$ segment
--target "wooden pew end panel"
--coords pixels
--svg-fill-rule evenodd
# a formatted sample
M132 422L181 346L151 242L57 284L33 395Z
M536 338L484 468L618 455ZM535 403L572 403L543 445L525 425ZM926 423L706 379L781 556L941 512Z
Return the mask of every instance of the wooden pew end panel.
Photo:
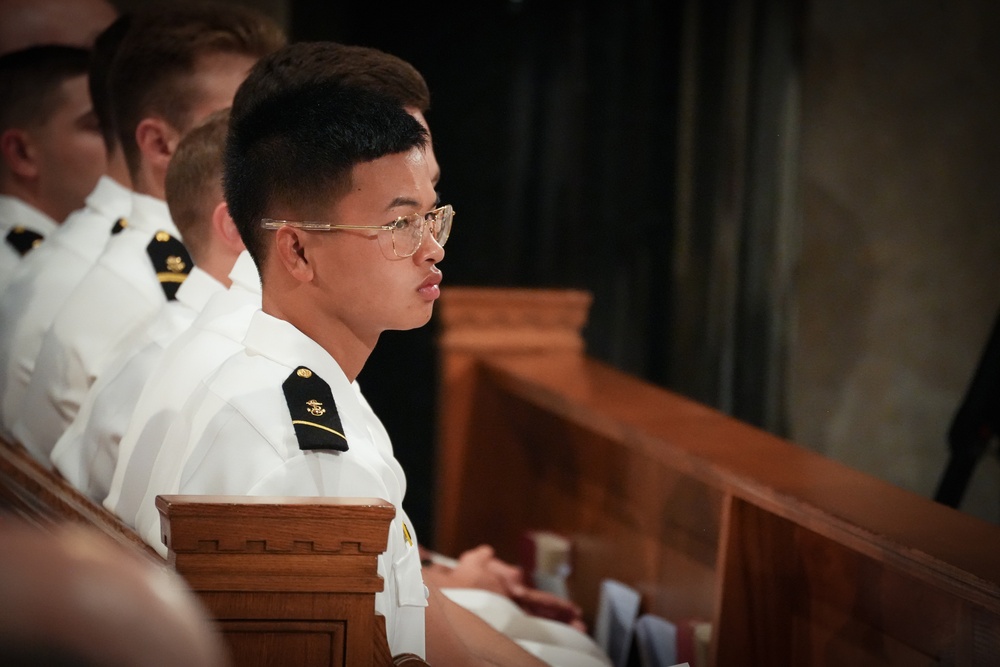
M377 570L377 557L386 549L389 526L396 512L392 505L379 499L161 496L156 498L170 562L201 598L216 619L232 651L234 665L276 666L294 664L326 666L345 665L393 665L385 639L384 621L374 613L374 595L384 587Z

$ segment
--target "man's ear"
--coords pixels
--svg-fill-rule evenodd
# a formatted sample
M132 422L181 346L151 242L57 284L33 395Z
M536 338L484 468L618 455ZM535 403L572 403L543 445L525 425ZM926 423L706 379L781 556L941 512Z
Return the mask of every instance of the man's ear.
M25 130L18 128L11 128L0 134L0 155L11 173L22 179L37 179L39 172L35 150L30 134Z
M304 233L300 230L289 226L283 226L275 231L275 243L272 250L280 263L290 276L301 282L310 282L314 276L312 263L306 258Z
M233 254L238 254L245 249L244 243L234 222L230 216L228 210L228 206L224 200L216 206L213 212L212 219L212 223L214 234L226 247Z
M171 158L176 149L181 137L181 133L169 123L161 118L153 117L141 120L136 128L136 142L143 159L146 163L165 174Z

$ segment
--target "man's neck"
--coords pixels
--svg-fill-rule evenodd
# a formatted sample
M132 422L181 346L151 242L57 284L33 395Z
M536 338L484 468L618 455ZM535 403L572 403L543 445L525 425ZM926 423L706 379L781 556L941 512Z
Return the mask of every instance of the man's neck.
M130 175L124 155L120 149L116 149L108 154L108 162L105 175L114 180L125 188L132 189L132 179Z
M266 281L262 296L262 310L269 315L288 322L323 348L339 365L350 382L354 382L371 353L377 340L369 343L361 340L340 323L330 323L321 321L317 316L317 310L305 293L281 292L279 296L269 290Z
M0 194L9 196L15 198L37 210L52 219L57 223L61 223L65 216L57 217L60 212L51 210L45 204L37 195L33 189L17 182L8 180L0 184Z
M132 189L137 193L156 198L161 200L165 200L165 195L164 176L153 173L153 169L148 165L143 162L136 171L131 174Z

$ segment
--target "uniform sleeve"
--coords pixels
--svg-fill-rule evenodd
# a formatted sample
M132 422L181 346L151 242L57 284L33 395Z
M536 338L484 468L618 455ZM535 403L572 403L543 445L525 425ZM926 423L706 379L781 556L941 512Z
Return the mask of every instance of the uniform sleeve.
M47 464L52 448L75 417L91 384L113 358L114 353L129 341L134 339L162 305L144 297L135 287L113 276L103 267L98 265L93 268L70 297L45 336L19 416L14 426L14 434L26 447Z
M139 395L163 349L154 343L147 343L137 352L127 351L116 359L88 391L79 412L68 429L58 440L51 454L53 464L71 484L97 502L102 502L108 494L118 455L119 444Z

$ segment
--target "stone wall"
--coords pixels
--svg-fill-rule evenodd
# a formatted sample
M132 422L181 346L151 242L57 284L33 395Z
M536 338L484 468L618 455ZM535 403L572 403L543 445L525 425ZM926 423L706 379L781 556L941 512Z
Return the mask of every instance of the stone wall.
M796 276L796 309L788 391L791 438L841 461L926 496L932 496L947 456L945 435L1000 308L1000 75L1000 4L984 0L949 3L918 1L811 0L805 30L802 80L801 257ZM995 521L1000 520L1000 468L994 455L981 462L963 509Z

